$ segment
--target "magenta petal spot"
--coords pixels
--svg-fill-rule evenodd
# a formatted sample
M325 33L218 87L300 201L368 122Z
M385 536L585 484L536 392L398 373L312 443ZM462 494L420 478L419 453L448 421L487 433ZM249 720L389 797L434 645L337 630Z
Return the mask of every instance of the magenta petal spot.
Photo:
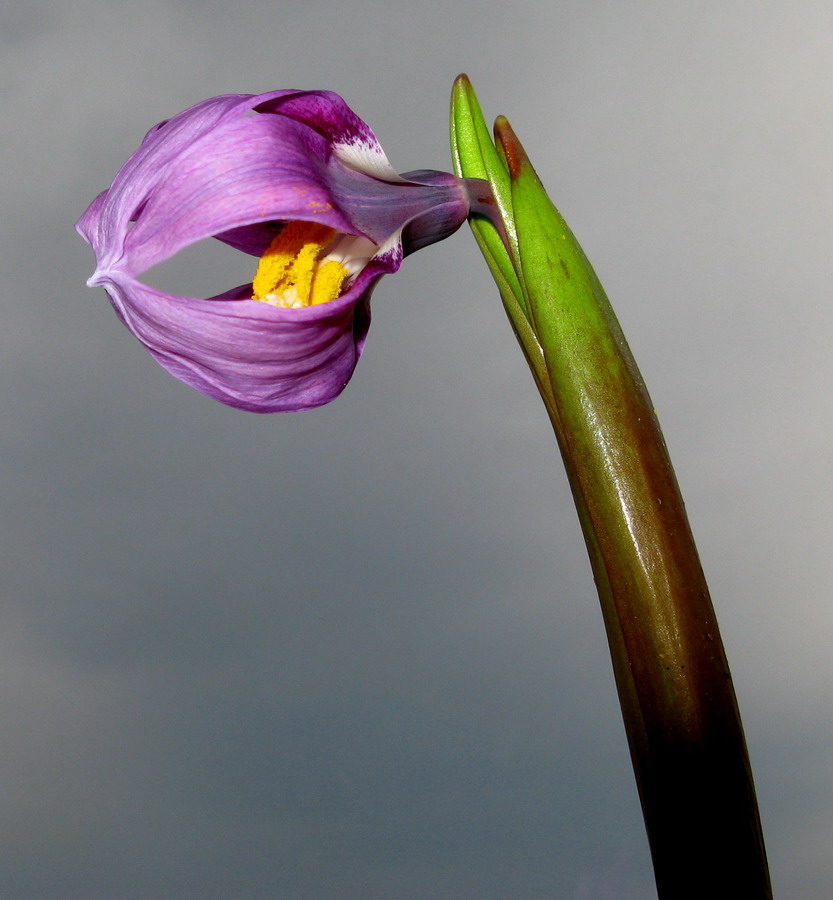
M370 293L381 275L397 271L404 255L453 234L471 212L470 193L482 197L483 187L445 173L424 171L401 176L394 171L370 128L332 92L283 90L259 95L227 95L206 100L152 128L106 190L90 204L75 227L95 251L97 267L87 284L104 286L121 320L167 371L196 389L228 405L257 412L280 412L319 406L335 398L348 383L362 350L370 322ZM349 274L339 295L334 300L296 309L278 307L252 299L251 283L229 290L219 285L217 295L207 299L173 296L144 285L139 276L185 247L207 238L216 238L254 257L263 254L286 222L318 222L341 236L331 248Z

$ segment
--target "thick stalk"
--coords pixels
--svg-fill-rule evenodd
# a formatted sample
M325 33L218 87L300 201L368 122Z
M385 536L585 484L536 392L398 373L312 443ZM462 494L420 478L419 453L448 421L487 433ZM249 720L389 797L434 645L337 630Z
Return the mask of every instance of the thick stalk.
M531 327L541 348L549 383L544 395L573 490L603 610L618 691L661 898L771 897L769 878L752 777L736 699L713 608L680 493L653 406L607 297L575 238L546 195L521 146L505 120L499 118L495 131L512 181L512 211L518 244L518 261Z

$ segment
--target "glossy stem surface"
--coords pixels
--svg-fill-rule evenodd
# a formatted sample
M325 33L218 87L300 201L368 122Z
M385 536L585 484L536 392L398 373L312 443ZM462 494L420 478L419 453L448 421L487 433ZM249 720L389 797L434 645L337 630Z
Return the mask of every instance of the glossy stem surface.
M661 898L771 897L769 876L753 781L736 699L716 619L682 499L652 403L606 295L575 238L547 196L516 136L505 119L496 122L496 137L509 171L520 269L531 326L542 349L551 388L544 397L570 479L592 565L610 645L614 671Z

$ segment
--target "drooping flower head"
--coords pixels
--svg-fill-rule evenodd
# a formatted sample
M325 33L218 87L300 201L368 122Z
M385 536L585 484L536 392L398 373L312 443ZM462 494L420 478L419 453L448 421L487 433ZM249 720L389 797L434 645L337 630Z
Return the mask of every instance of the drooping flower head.
M370 321L369 295L381 275L397 271L404 255L452 234L472 211L485 212L492 198L487 183L430 170L397 175L369 127L332 92L283 90L259 95L226 95L203 101L153 128L104 193L99 194L75 226L95 251L97 267L87 284L104 286L121 320L165 369L196 389L231 406L258 412L288 411L319 406L335 398L346 385L361 354ZM250 282L207 299L175 296L143 284L140 275L187 246L211 236L259 259Z

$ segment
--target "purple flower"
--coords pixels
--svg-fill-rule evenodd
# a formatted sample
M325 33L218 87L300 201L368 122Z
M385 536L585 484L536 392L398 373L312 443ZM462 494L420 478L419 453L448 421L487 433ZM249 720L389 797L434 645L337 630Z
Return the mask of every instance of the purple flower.
M317 407L335 398L349 381L363 347L370 321L369 295L381 275L397 271L404 255L454 233L473 209L483 213L492 201L487 183L426 170L397 176L369 127L332 92L282 90L259 95L225 95L204 101L153 128L113 180L113 184L93 201L75 227L94 249L98 266L87 284L104 286L121 320L166 370L200 391L228 405L260 413ZM254 281L204 300L167 294L140 282L139 275L189 245L212 236L261 260L253 269Z

